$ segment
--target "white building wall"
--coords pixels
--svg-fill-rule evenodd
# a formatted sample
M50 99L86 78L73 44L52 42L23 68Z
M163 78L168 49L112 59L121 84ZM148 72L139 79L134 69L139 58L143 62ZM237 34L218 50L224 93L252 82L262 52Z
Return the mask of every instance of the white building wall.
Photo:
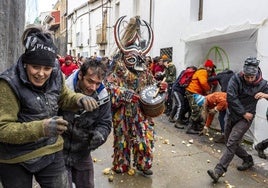
M96 43L97 29L102 27L102 9L96 7L100 7L100 3L95 3L97 4L91 4L90 7L90 22L91 32L90 49L90 55L93 55L95 51L99 57L100 55L98 45Z
M268 6L268 1L264 0L258 0L254 1L246 0L238 0L234 1L228 0L223 1L219 0L203 0L203 18L200 22L195 19L197 15L199 0L180 1L172 0L155 0L154 22L153 23L155 35L155 42L151 53L155 56L159 54L161 48L173 46L173 60L179 70L189 64L198 65L202 63L208 51L212 46L217 45L224 48L230 60L230 68L236 71L241 70L244 59L249 56L257 56L261 61L260 67L262 68L264 78L268 80L268 72L267 68L268 56L267 36L268 37L267 21L268 13L266 9ZM268 130L265 114L268 104L266 100L261 100L257 107L257 112L255 120L249 134L255 143L267 137L266 133Z
M140 15L142 19L150 23L154 31L154 44L149 54L153 57L160 55L160 49L169 47L173 47L173 60L179 73L181 69L189 65L198 65L202 64L210 48L216 46L223 48L228 55L230 68L236 71L241 70L244 59L249 56L257 56L261 61L260 67L262 68L264 78L268 80L268 71L267 67L268 57L268 48L267 44L268 32L267 22L268 14L267 10L268 4L268 0L224 0L203 0L203 19L198 21L199 0L189 0L185 1L181 0L111 0L108 6L108 30L107 34L108 40L105 49L107 56L111 56L117 48L114 42L113 31L113 27L117 19L123 15L127 15L128 19L136 14ZM265 112L268 105L267 101L261 100L258 105L256 118L252 129L253 139L256 142L266 137L265 133L268 129L267 122L265 118ZM89 31L89 36L90 42L88 51L90 55L95 51L98 52L99 48L95 43L96 35L96 27L101 24L101 6L97 9L90 12ZM215 61L219 69L224 68L217 60ZM102 1L98 1L94 3L95 9Z

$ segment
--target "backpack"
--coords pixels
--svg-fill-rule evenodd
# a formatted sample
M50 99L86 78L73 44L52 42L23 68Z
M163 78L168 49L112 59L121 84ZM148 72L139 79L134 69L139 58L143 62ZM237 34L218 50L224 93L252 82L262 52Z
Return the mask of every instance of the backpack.
M180 87L186 88L189 84L191 81L193 75L196 71L198 69L194 66L189 66L191 67L188 67L180 73L179 77L178 78L178 83Z

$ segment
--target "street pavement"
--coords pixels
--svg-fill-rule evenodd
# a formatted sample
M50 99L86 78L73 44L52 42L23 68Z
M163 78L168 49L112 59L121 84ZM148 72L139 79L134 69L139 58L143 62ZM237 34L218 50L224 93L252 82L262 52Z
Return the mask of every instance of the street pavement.
M112 157L113 151L112 147L113 137L111 133L106 143L91 154L94 160L95 176L95 187L98 188L154 188L195 188L199 187L210 188L210 187L217 188L263 188L268 187L268 160L261 159L257 156L257 152L253 150L251 145L245 144L243 145L253 156L255 164L252 169L242 172L237 170L235 167L243 162L239 158L235 157L228 169L228 172L221 178L217 184L214 184L211 179L207 174L207 169L213 169L219 160L220 157L225 148L224 144L220 144L214 143L213 138L218 135L216 131L210 130L210 135L208 136L189 135L185 133L185 129L181 130L174 127L174 124L169 122L167 116L163 115L154 119L155 123L156 137L153 166L152 169L154 173L152 176L144 176L142 173L136 172L132 177L126 173L120 174L116 174L109 170L107 175L103 172L112 167ZM113 178L113 180L109 182L109 178Z
M253 150L251 145L245 144L244 145L248 152L253 155L255 166L248 171L240 172L235 167L243 162L239 158L235 157L229 167L227 172L224 177L221 177L218 183L214 184L211 179L207 174L207 169L213 169L219 160L220 157L225 148L224 144L216 144L213 140L216 135L217 137L217 131L210 130L210 135L208 136L189 135L185 133L185 129L179 129L175 128L173 123L170 123L165 115L163 115L154 119L155 123L156 137L153 166L152 169L154 173L152 176L145 176L141 173L137 172L131 176L126 173L120 174L116 174L109 170L112 166L112 158L113 150L112 146L113 140L113 136L111 132L106 143L96 150L92 152L92 157L94 161L95 177L95 188L200 188L198 187L207 188L268 188L268 161L260 158L257 156L257 152ZM38 188L38 184L35 182L33 187ZM109 178L113 178L113 180L109 182ZM104 171L109 173L104 175Z

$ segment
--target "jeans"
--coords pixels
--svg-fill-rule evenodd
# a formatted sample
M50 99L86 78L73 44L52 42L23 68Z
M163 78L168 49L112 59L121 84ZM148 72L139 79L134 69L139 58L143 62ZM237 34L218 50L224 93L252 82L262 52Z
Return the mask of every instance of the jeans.
M69 180L70 188L72 188L72 182L75 184L76 188L94 188L94 168L92 158L90 154L87 158L81 160L73 166L72 167L68 166L67 165L68 176Z
M226 149L215 168L215 172L218 174L222 174L227 171L227 169L234 156L235 155L244 160L248 158L249 156L245 149L240 146L240 144L244 135L250 127L252 121L250 122L244 119L242 119L237 122L233 123L229 120L227 120L227 125L226 123L225 131Z
M65 166L63 157L62 152L58 152L55 156L55 158L53 162L49 164L45 167L34 173L31 172L24 167L20 164L8 164L0 163L0 176L2 181L3 187L8 188L32 188L33 176L34 176L36 180L42 188L65 188L69 186L68 182L67 173Z

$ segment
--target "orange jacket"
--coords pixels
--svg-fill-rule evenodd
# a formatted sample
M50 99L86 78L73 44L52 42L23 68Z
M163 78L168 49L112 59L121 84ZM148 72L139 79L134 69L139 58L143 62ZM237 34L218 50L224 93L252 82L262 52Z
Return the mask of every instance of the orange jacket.
M190 83L187 87L186 90L192 93L194 93L202 95L206 95L210 90L211 89L209 84L208 81L208 73L206 69L200 68L202 69L198 69L194 74Z
M205 100L204 104L205 106L205 110L215 109L217 111L227 110L226 109L228 105L227 100L227 93L225 92L214 92L210 94L206 96L205 95ZM208 113L205 126L209 127L211 124L213 120L215 114Z

